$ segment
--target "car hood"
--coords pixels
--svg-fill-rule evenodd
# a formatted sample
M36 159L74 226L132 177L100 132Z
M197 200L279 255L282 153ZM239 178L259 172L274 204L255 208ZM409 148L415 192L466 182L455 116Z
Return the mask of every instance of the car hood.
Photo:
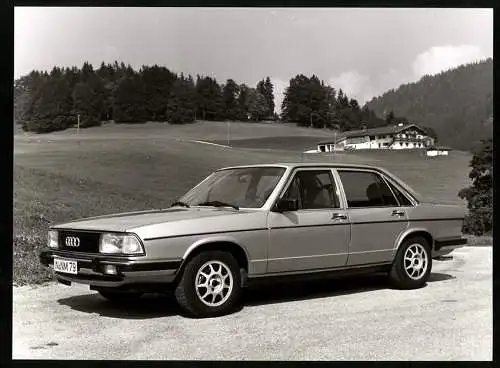
M255 211L236 210L225 208L214 208L210 207L202 208L179 208L175 207L161 210L153 210L123 213L80 219L74 221L53 226L54 229L89 230L100 231L109 231L122 232L133 231L142 227L181 221L216 217L254 212Z

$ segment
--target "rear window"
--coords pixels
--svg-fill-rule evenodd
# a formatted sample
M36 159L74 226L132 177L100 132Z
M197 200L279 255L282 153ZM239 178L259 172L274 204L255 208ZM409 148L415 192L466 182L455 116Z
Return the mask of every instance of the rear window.
M350 208L398 206L396 199L387 185L379 175L373 172L365 171L357 171L339 170L338 172L343 185L348 205Z

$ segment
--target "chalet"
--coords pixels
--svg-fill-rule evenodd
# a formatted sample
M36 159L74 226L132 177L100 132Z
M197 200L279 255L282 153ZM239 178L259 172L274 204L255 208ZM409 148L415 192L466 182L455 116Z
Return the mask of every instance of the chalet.
M366 149L424 149L434 145L434 139L427 134L426 131L415 124L399 124L395 126L389 126L377 128L343 132L337 138L318 143L317 152L327 152L347 150Z

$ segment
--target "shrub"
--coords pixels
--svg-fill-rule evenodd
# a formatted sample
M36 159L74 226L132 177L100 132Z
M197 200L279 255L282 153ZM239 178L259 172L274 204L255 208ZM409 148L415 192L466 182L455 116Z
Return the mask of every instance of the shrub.
M46 133L56 131L64 130L71 126L75 123L74 119L61 115L60 115L52 119L48 118L41 118L23 122L22 126L23 130L28 131L39 133Z
M493 144L492 139L482 141L481 147L474 154L470 164L472 168L469 176L472 180L472 185L461 190L458 194L459 197L467 200L469 212L465 219L463 230L466 233L476 235L490 234L493 227L493 188L492 184L493 166L493 161L492 154Z
M96 116L84 116L84 117L80 119L80 128L84 128L96 126L100 126L101 124L101 120Z

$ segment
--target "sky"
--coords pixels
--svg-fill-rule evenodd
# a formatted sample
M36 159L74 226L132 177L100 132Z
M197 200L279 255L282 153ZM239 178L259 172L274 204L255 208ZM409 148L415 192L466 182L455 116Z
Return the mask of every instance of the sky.
M311 8L170 8L15 7L14 75L15 79L34 70L50 70L54 66L81 66L86 60L98 68L101 62L123 61L138 70L142 65L158 64L178 73L208 75L216 77L219 83L224 83L228 78L255 87L258 81L269 75L274 84L276 104L278 111L289 80L298 74L315 75L336 89L342 88L348 95L363 104L372 98L404 83L414 82L426 74L435 74L462 64L493 56L493 9L483 9Z

